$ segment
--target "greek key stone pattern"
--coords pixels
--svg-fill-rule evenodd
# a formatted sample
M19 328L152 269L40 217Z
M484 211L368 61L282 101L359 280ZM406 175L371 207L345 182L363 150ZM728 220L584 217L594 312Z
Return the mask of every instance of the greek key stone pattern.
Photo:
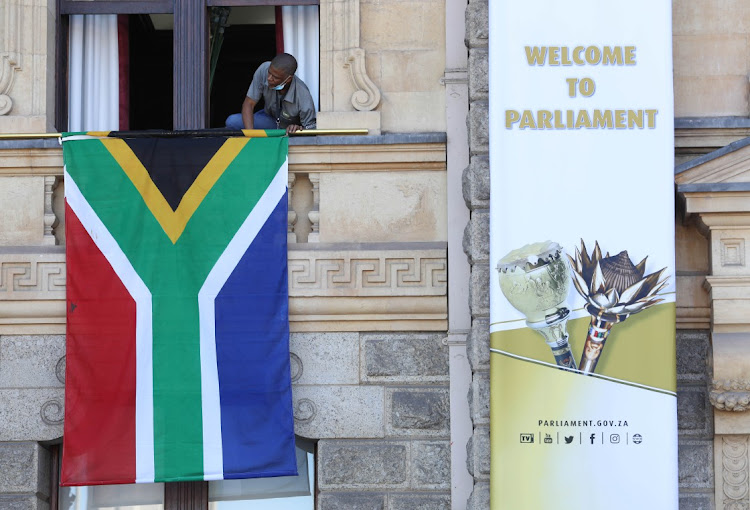
M371 257L367 255L349 256L341 256L341 252L289 252L289 262L290 296L323 295L329 292L342 296L441 296L447 293L447 260L445 250L430 250L426 253L406 256L415 252L396 251L388 252L379 251Z
M65 265L63 261L40 261L38 256L6 255L0 259L0 300L37 299L65 299ZM15 260L7 260L10 256ZM26 260L20 260L23 256Z

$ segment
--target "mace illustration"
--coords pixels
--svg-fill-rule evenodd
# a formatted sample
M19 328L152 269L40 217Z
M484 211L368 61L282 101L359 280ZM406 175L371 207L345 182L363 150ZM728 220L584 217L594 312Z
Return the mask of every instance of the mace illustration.
M568 256L572 265L573 282L577 291L587 302L586 309L592 316L579 367L583 373L593 373L595 369L606 341L614 324L622 322L632 315L642 311L662 301L657 297L658 293L667 284L668 276L660 281L661 276L665 268L645 276L646 257L635 266L625 250L612 257L608 252L604 258L597 242L590 258L585 245L581 239L581 249L576 248L575 258Z
M567 321L570 312L566 305L566 301L570 283L570 270L559 243L548 241L526 245L509 253L498 262L500 288L512 306L526 316L526 324L543 336L551 350L557 365L566 369L576 369L575 361L568 342Z

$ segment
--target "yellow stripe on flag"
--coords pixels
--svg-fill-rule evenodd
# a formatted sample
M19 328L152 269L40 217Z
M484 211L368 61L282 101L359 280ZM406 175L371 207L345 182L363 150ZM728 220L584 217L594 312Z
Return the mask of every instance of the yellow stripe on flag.
M218 180L229 165L247 143L247 139L239 138L229 138L216 153L200 173L183 197L177 209L173 211L161 192L154 183L146 169L124 140L113 138L102 139L102 142L129 178L143 198L145 203L173 244L177 242L190 219L213 186Z

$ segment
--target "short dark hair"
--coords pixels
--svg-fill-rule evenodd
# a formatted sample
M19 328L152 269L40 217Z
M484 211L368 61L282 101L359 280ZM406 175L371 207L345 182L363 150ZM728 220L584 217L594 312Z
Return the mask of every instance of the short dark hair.
M288 75L292 75L296 72L297 66L297 62L295 58L291 55L286 53L282 53L275 56L271 62L271 66L288 74Z

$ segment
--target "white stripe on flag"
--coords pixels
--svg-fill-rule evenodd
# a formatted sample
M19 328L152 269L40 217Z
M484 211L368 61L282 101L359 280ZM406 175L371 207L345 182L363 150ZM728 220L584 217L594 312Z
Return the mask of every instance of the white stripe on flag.
M287 158L256 205L236 233L208 275L198 295L200 326L200 346L201 368L203 437L204 480L223 480L223 461L220 400L215 337L215 311L214 300L241 259L285 193L288 180L288 158Z
M74 181L65 168L65 197L69 205L135 301L136 305L136 406L135 414L136 422L136 465L135 482L140 483L153 482L155 477L154 458L153 401L152 326L152 302L150 292L134 269L117 243L84 197Z

